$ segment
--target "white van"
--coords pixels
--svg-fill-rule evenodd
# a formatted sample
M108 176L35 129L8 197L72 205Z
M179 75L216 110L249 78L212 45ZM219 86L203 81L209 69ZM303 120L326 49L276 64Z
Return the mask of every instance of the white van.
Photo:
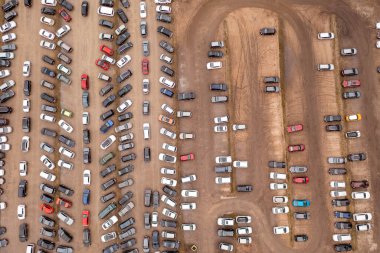
M26 253L34 253L35 251L34 252L35 245L33 244L28 244L26 248Z
M150 133L149 135L150 130L150 126L149 123L144 123L143 126L144 139L146 140L150 138Z
M106 16L110 16L110 17L114 16L114 12L113 8L109 7L101 6L97 9L97 13L100 15Z

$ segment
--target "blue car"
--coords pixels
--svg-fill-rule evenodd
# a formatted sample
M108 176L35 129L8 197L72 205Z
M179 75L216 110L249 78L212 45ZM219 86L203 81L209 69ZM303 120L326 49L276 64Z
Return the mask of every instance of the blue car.
M90 202L90 190L88 189L84 189L82 197L82 201L84 205L88 205Z
M165 88L161 88L160 91L163 95L170 97L173 97L174 93L172 91Z
M306 207L310 206L310 201L308 200L293 200L292 203L293 206L296 207Z
M111 120L107 120L100 128L100 130L103 134L107 132L114 124L115 123Z
M338 211L334 211L334 217L339 218L351 219L352 215L351 212L344 212Z

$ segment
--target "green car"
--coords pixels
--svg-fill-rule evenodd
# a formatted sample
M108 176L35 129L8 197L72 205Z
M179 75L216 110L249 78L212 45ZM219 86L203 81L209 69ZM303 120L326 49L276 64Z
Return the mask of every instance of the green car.
M99 160L99 163L102 165L104 165L113 158L114 158L114 154L111 152L106 154Z

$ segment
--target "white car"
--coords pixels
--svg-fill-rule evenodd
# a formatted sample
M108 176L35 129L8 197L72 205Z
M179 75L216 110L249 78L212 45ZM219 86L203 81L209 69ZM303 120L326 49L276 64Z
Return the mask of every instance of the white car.
M380 40L376 42L376 48L380 48Z
M330 183L330 187L335 188L345 188L346 186L345 182L343 181L331 181Z
M58 64L57 66L57 70L67 75L71 75L72 72L70 68L62 64Z
M29 77L30 75L31 67L31 63L30 61L25 61L23 64L23 69L22 67L23 76L25 77Z
M234 161L233 163L233 167L238 168L248 168L248 161Z
M193 174L191 175L182 177L181 180L182 183L187 183L192 182L197 180L197 178L195 174Z
M16 23L15 21L12 21L8 22L4 23L6 24L1 25L0 30L1 33L4 33L9 31L15 28L16 27Z
M178 159L174 156L162 153L160 153L159 156L159 160L162 161L169 163L176 163L176 159Z
M117 238L117 236L116 232L110 232L101 236L101 241L105 243L115 239Z
M165 86L170 88L174 88L175 86L175 82L174 82L171 80L164 77L160 77L159 80L159 82Z
M160 134L164 135L172 139L176 139L176 133L172 132L167 129L163 127L160 129Z
M233 245L234 244L226 243L223 242L219 244L219 249L223 251L228 251L232 252L234 248Z
M355 226L357 231L369 231L371 229L371 225L368 223L364 223L366 224L356 224L356 226Z
M54 34L44 29L40 29L39 34L41 36L45 38L50 40L54 40L55 36Z
M57 5L57 1L55 0L41 0L41 4L49 6L56 6Z
M232 218L218 218L217 221L217 225L222 226L234 226L235 222L236 221Z
M169 105L165 104L162 104L161 109L165 111L170 114L174 114L174 109L172 109Z
M56 177L55 175L46 171L41 171L40 173L40 177L45 179L51 182L55 181Z
M103 54L101 58L102 60L106 61L111 64L112 64L112 65L116 63L116 60L115 59L104 54Z
M175 201L171 199L167 196L164 194L162 195L161 196L161 201L166 204L172 207L175 207L176 206L176 202Z
M147 16L146 3L144 2L140 2L140 18L146 18Z
M196 224L192 224L194 223L190 224L183 224L181 225L182 229L182 230L187 231L195 231L196 229Z
M160 169L160 173L166 175L174 175L176 174L176 170L173 168L167 168L163 167Z
M144 123L143 126L143 131L144 139L146 140L150 138L150 124L148 123Z
M287 189L287 184L285 183L270 183L270 189L273 190L283 190Z
M65 121L61 119L58 123L59 126L64 130L69 133L72 133L73 131L73 127Z
M184 197L191 197L195 198L198 197L198 191L196 190L182 190L181 192L181 196Z
M0 143L6 143L8 139L7 136L0 136Z
M218 184L230 184L231 182L231 177L215 177L215 183Z
M151 223L152 227L158 227L158 212L152 212Z
M372 214L370 213L354 213L353 216L353 220L356 221L368 221L372 220Z
M230 156L218 156L215 158L215 162L218 164L231 163L232 161L232 157Z
M90 185L91 181L91 174L90 170L84 170L83 173L83 184L86 185Z
M287 226L276 226L278 227L273 227L273 233L276 235L288 234L289 232L289 227Z
M227 116L223 116L219 117L215 117L214 119L214 123L217 124L224 123L228 123L229 119L229 117Z
M3 92L15 86L15 81L13 80L9 80L0 85L0 90Z
M40 158L40 160L48 169L53 170L55 167L54 163L45 155L42 155Z
M27 174L28 166L26 161L20 161L19 166L19 172L20 176L26 176Z
M13 128L9 126L3 126L5 127L0 127L0 134L12 133L13 132Z
M181 140L190 139L195 139L195 134L191 133L181 133L180 132L179 137Z
M4 210L7 206L6 202L0 202L0 210Z
M171 231L162 231L161 234L162 237L165 238L170 239L174 239L176 237L176 233Z
M22 108L23 106L23 112L29 112L30 110L30 99L28 98L24 98L23 101L22 106L23 104Z
M66 148L61 146L59 149L59 153L63 155L64 155L69 158L73 158L75 157L75 153L72 151Z
M57 46L53 43L48 41L42 40L40 42L40 46L47 49L54 50L56 47Z
M164 215L172 219L176 219L178 215L176 212L166 208L163 208L162 213Z
M214 126L214 132L217 133L224 133L228 131L228 129L227 125L218 125Z
M53 116L42 113L40 115L40 119L43 120L50 122L52 122L52 123L56 121L56 118Z
M219 62L208 62L207 65L206 64L208 70L218 69L222 68L223 64L222 66L222 62L218 61Z
M167 143L163 143L162 145L162 149L174 152L177 152L177 147L169 144Z
M245 130L246 129L246 125L242 124L233 124L232 129L234 130L232 131Z
M192 112L188 111L177 111L177 116L178 118L187 117L192 117Z
M97 14L104 16L113 17L114 15L114 9L112 7L100 6L97 10Z
M171 8L169 6L161 5L157 5L156 8L156 12L160 13L169 14L171 13Z
M0 145L0 150L3 151L9 151L11 146L9 145L11 144L3 143L1 144Z
M158 4L169 4L173 1L171 0L155 0L155 3Z
M164 177L162 177L161 180L161 184L171 186L176 186L177 184L177 180L172 179Z
M236 231L237 235L247 235L252 234L252 227L240 227L236 229Z
M282 173L272 172L271 171L269 175L270 179L279 180L286 180L286 174Z
M286 196L273 196L272 200L274 204L275 203L288 203L288 197Z
M22 152L28 152L29 150L29 141L30 137L28 136L24 136L22 137L21 148Z
M63 37L64 35L68 33L71 29L69 25L63 25L62 27L57 30L56 35L59 38Z
M104 231L105 230L106 230L113 226L118 220L117 216L115 215L114 215L107 220L101 225Z
M334 33L326 32L322 32L324 33L318 33L318 38L319 40L334 39L335 37Z
M345 191L330 191L330 196L333 197L343 197L347 196L347 192Z
M17 216L19 220L24 220L26 216L26 206L22 204L20 204L19 206L18 204L17 211Z
M70 170L72 170L74 166L72 163L68 162L65 161L60 159L57 163L59 167Z
M169 64L172 64L173 63L173 59L170 57L164 54L161 54L160 56L160 60Z
M143 79L142 84L143 95L144 94L146 95L149 94L150 88L150 83L149 79Z
M105 139L100 145L101 149L105 150L109 147L116 141L116 137L113 135L111 135Z
M116 35L120 35L122 33L126 30L127 30L127 28L125 24L123 24L119 26L115 31Z
M352 199L362 200L363 199L369 199L370 197L370 193L367 191L363 191L359 192L352 192L351 195Z
M89 113L87 112L83 112L82 115L82 124L84 125L88 125L89 123Z
M273 207L272 209L272 213L275 214L284 214L289 213L289 207L285 206L283 207Z
M252 238L250 237L238 237L238 243L241 244L251 244L252 242Z
M132 104L132 101L128 99L128 100L125 101L118 106L117 109L118 112L121 113L128 109Z
M15 33L9 33L7 34L2 36L2 42L4 43L12 41L16 39L17 37Z
M351 241L351 235L349 234L333 234L333 241L340 242L347 241Z
M4 78L8 76L10 76L10 71L8 70L1 70L0 73L0 78Z
M4 176L5 174L5 170L4 169L0 169L0 177Z
M45 16L43 16L40 18L40 22L47 25L52 26L55 24L55 21L52 19Z
M131 61L131 56L127 55L124 56L116 63L119 68L121 68Z
M196 207L196 203L192 203L194 202L190 203L181 203L181 207L180 205L181 210L192 210L196 209L197 205Z

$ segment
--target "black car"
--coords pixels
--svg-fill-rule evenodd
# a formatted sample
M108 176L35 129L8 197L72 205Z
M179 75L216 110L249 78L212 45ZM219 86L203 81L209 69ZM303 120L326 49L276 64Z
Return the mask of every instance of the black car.
M238 192L251 192L253 190L253 186L251 185L237 185L236 188Z
M330 132L333 131L341 131L342 129L342 125L338 124L334 125L326 125L326 131Z
M120 74L117 78L117 82L120 83L121 83L127 79L132 76L132 74L131 70L128 69L128 70Z
M331 204L334 206L346 206L350 205L350 200L346 199L333 199L332 201L331 199Z
M208 53L208 57L213 58L222 58L224 55L225 54L221 51L209 51Z
M0 95L0 103L4 103L13 97L14 97L15 93L13 90L9 90Z
M88 3L87 1L83 1L81 5L81 15L85 17L88 15Z
M31 120L30 117L23 117L22 120L22 128L23 132L27 132L26 133L30 132L30 124Z
M170 90L165 88L161 88L160 91L163 95L170 97L173 97L174 95L174 93Z
M161 66L161 71L166 74L170 76L174 76L175 73L174 70L173 70L170 68L164 65Z
M114 115L114 111L112 109L110 110L109 110L100 115L100 119L104 121L108 119L109 118Z
M58 140L62 143L70 147L74 147L75 145L75 141L71 139L66 136L62 135L59 135L59 136Z
M121 88L118 92L119 93L117 93L119 97L122 97L128 93L132 90L132 85L128 84L127 84Z
M42 14L51 15L55 15L56 13L55 9L48 7L43 7L41 8L41 12Z
M84 129L83 132L83 141L85 144L89 144L91 139L90 138L90 131L88 129Z
M335 228L338 229L351 229L352 227L352 223L350 222L335 222L334 225Z
M353 154L349 154L347 157L348 161L352 161L350 162L357 161L362 161L366 160L366 154L364 153L355 153Z
M159 240L159 232L156 230L152 232L152 241L153 241L152 245L154 249L159 249L160 245Z
M46 194L41 194L40 199L42 201L46 203L52 203L54 201L53 197L50 196Z
M11 66L11 62L8 60L0 60L0 67L10 67Z
M53 78L56 77L56 73L52 70L46 67L41 67L41 73L42 73L48 76Z
M147 25L146 21L141 21L140 24L140 35L141 33L142 37L146 37L148 33L147 29Z
M133 153L131 154L125 155L121 157L121 161L124 162L126 162L131 161L136 159L136 155Z
M210 86L210 90L215 91L227 91L227 85L223 83L212 83Z
M352 251L352 246L349 244L336 244L338 245L334 245L334 248L336 252L345 252Z
M110 21L102 19L100 20L99 21L99 25L105 27L112 29L114 27L114 23Z
M108 202L108 201L113 199L116 195L115 192L111 192L101 197L100 200L103 204L104 203Z
M51 137L55 137L57 136L57 132L53 130L46 128L42 128L41 130L41 134L47 136Z
M264 77L264 83L279 83L280 80L279 77L275 76L267 76L269 77Z
M120 0L120 2L124 8L126 8L130 7L130 5L129 0Z
M348 171L344 168L330 168L328 171L329 174L332 175L345 175L347 172Z
M147 162L151 160L151 155L150 148L148 147L144 147L144 161Z
M127 23L128 21L128 20L127 16L123 10L119 8L119 9L116 10L116 13L120 19L123 23Z
M18 4L18 0L11 0L7 2L3 5L2 4L2 8L4 12L8 12L15 8L17 5L18 7L19 2Z
M105 177L111 173L116 170L116 166L117 165L113 164L111 165L110 165L104 169L100 171L100 175L104 178Z
M9 124L9 120L8 119L0 118L0 126L5 126Z
M85 147L83 150L83 162L84 164L88 164L91 163L91 149L89 147Z
M1 236L7 232L7 231L6 227L0 227L0 236Z
M166 51L170 53L173 53L174 51L174 47L168 42L164 40L161 40L159 44L161 48L162 48Z
M54 65L55 61L55 60L50 57L46 55L45 54L42 58L43 61L51 65Z
M19 241L22 242L26 242L28 239L28 227L27 223L23 223L19 225Z
M30 96L31 90L31 81L29 80L25 80L24 82L24 86L23 91L25 96Z
M107 107L111 104L116 100L116 96L115 95L111 95L109 96L105 99L104 99L102 103L103 107Z
M26 197L27 193L27 181L25 180L21 180L18 187L18 197Z
M358 69L356 68L350 68L348 69L342 69L341 74L343 76L351 76L358 75L359 73Z
M116 41L116 44L119 46L125 42L130 36L130 33L128 32L124 32L123 34L119 35L119 36Z
M45 239L40 239L37 241L37 245L44 249L51 250L53 250L55 247L55 243Z
M99 0L99 5L110 7L113 7L114 5L114 1L112 0Z
M62 239L66 242L70 242L73 238L73 236L65 230L64 229L60 227L58 231L58 234L61 239Z
M182 100L191 100L196 98L196 97L194 92L186 92L182 93L178 93L177 98L177 100L181 101Z
M297 242L304 242L308 240L308 236L305 234L301 234L299 235L295 235L294 237L294 241Z
M134 170L134 166L132 164L128 164L127 166L119 170L118 171L118 175L121 176L128 173L132 172Z
M68 196L72 196L74 193L74 191L66 186L61 184L60 186L59 184L58 191Z
M107 94L112 90L114 86L113 85L109 83L110 84L108 84L102 88L101 89L99 92L100 95L103 96Z
M14 110L10 107L6 106L0 106L0 114L10 113Z
M58 3L62 6L66 8L67 10L72 11L73 9L73 5L69 2L66 0L58 0Z
M116 180L115 178L111 178L111 179L102 184L101 185L102 190L104 191L106 190L115 184L116 184Z
M361 94L359 91L347 91L349 92L344 92L342 93L342 97L345 99L351 99L360 98Z
M131 42L126 42L126 43L120 46L117 50L118 54L122 54L123 53L129 49L133 47L133 43Z
M324 116L324 121L327 122L333 122L337 121L335 122L340 122L342 118L340 115L328 115Z
M157 13L156 16L156 20L167 23L171 23L172 21L172 17L166 14L161 13Z
M276 29L274 28L263 28L261 29L260 30L260 35L275 35L276 31Z
M133 196L133 193L129 191L130 192L128 192L121 197L118 201L119 204L122 205L126 204ZM121 226L123 223L118 226L122 227ZM133 219L133 220L135 219L131 218L129 219ZM127 222L129 220L128 218ZM134 222L131 224L132 225ZM124 229L123 227L122 229Z
M163 192L164 192L169 195L169 196L174 197L177 195L177 192L172 188L168 186L165 186L162 188Z
M24 0L24 5L27 7L31 7L32 5L32 0Z
M4 14L4 19L9 22L10 21L14 19L17 15L17 12L13 10Z
M39 221L42 225L47 226L53 228L55 225L55 221L52 219L46 216L42 215L39 217Z
M286 163L285 162L269 161L268 163L268 167L271 168L284 168L286 167Z
M173 32L170 30L162 26L158 26L157 31L158 32L170 38L171 37L173 36Z
M177 227L177 222L172 220L166 220L162 219L160 223L162 227L175 228Z
M131 119L133 116L132 112L129 112L122 114L118 116L118 121L121 122Z

